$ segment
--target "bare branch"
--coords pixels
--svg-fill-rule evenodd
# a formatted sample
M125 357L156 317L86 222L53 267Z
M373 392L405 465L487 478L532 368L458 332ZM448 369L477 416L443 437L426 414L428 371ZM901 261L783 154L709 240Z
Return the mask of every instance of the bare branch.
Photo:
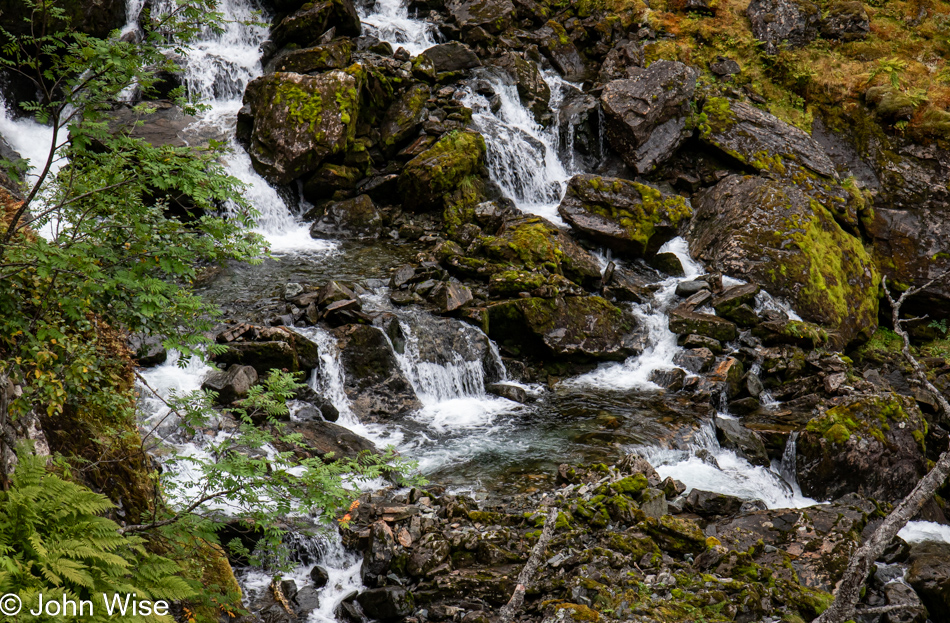
M541 566L547 545L553 536L559 511L557 507L549 504L547 517L538 541L535 545L527 562L519 575L516 587L508 603L500 610L499 615L501 623L510 623L522 606L527 585L531 582Z

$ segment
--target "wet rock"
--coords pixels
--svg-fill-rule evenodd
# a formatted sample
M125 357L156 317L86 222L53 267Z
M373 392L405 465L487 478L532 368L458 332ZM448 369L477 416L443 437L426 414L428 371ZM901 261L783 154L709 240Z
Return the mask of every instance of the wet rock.
M443 571L451 566L449 559L451 552L451 545L440 534L430 533L423 536L421 541L416 545L408 563L407 571L411 576L420 577L428 576L448 562L448 567L443 567Z
M550 299L533 298L519 299L488 306L488 336L512 350L544 353L558 357L579 357L603 360L622 360L635 352L634 344L628 335L635 326L634 318L600 297L567 296Z
M926 542L913 545L911 552L910 563L906 578L907 583L916 591L926 608L931 620L943 620L950 617L950 544L938 542Z
M426 50L423 55L431 61L436 72L456 72L481 66L480 60L468 45L455 41L434 46Z
M717 315L727 318L739 307L745 304L753 304L755 297L761 289L757 284L743 284L729 287L713 298L711 305L715 310Z
M317 565L311 570L310 575L311 580L313 583L313 587L317 589L323 588L329 581L329 575L327 571L324 567Z
M216 362L223 365L239 364L252 366L259 375L265 375L272 369L282 369L292 372L303 371L308 372L318 365L319 357L316 344L307 338L280 327L269 328L240 325L241 333L235 336L232 332L224 332L218 336L217 341L229 346L225 352L211 357Z
M563 77L570 82L582 82L590 77L592 72L585 60L562 25L556 21L550 20L542 27L535 31L535 37L541 50Z
M521 404L529 402L529 396L526 390L520 386L504 383L494 383L487 386L486 390L490 393Z
M303 187L303 193L305 198L312 203L318 204L323 201L331 199L340 191L347 193L351 192L363 176L362 172L354 167L329 163L324 163L313 175L308 178ZM326 210L322 205L304 215L307 220Z
M703 290L711 290L710 286L706 281L696 280L691 281L682 281L678 283L674 293L678 296L685 298L689 297Z
M686 376L686 371L676 368L671 370L656 370L649 376L649 381L671 392L679 391L683 388Z
M139 366L144 367L150 367L162 364L167 360L167 352L162 343L162 339L157 336L149 336L140 334L136 334L129 339L129 346Z
M288 16L271 29L270 39L278 49L292 43L299 47L305 48L321 43L320 38L330 27L335 28L338 35L350 37L359 37L361 33L361 23L355 7L350 0L320 0L304 5L294 13Z
M412 613L413 603L412 595L401 587L386 587L366 590L356 598L363 610L370 617L383 621L398 619Z
M311 586L305 586L297 592L293 599L294 607L295 612L300 616L306 616L312 611L318 609L320 604L319 595L315 587Z
M441 283L429 293L428 297L437 307L439 312L443 314L449 313L459 309L473 300L473 295L471 289L467 286L455 281Z
M723 352L722 344L717 340L706 336L694 334L683 334L678 340L679 345L689 349L694 348L705 348L717 355Z
M734 496L706 491L699 489L694 489L687 495L684 510L703 516L713 516L736 515L740 510L743 503L742 499Z
M669 329L675 333L704 336L720 342L726 342L734 340L738 335L736 325L730 321L708 314L693 311L683 306L678 306L669 313Z
M741 390L743 374L744 370L743 365L739 360L733 357L727 357L721 361L718 362L710 376L711 380L724 383L727 397L735 396Z
M514 15L515 10L514 6L510 0L446 0L445 7L466 38L479 38L481 32L496 34L507 27Z
M611 145L627 164L643 174L664 161L685 138L680 122L665 127L654 141L652 148L643 153L638 153L639 149L650 141L651 137L658 128L677 119L685 119L689 114L689 103L693 96L698 72L681 63L672 61L656 61L634 79L612 81L606 85L601 95L601 102L606 124L606 137ZM641 172L639 165L645 167Z
M432 146L408 162L400 175L398 185L405 208L413 210L426 210L441 207L444 196L454 191L467 178L478 173L483 165L486 152L485 142L480 134L470 131L448 133Z
M675 277L681 277L685 276L685 272L683 268L682 263L676 254L667 252L657 254L648 260L649 265L663 273Z
M870 32L870 21L863 2L850 0L840 0L831 3L821 23L821 33L824 38L852 41L865 38Z
M715 355L707 348L701 347L682 350L674 356L673 363L695 374L700 374L709 370L715 361Z
M558 111L558 150L563 161L573 157L579 166L588 170L594 170L603 160L605 147L602 135L602 116L598 98L575 89L563 87L567 92Z
M723 447L731 449L754 465L758 465L768 467L771 463L765 445L757 433L746 428L736 420L716 418L716 432L718 440Z
M21 2L3 2L2 7L5 30L16 36L26 36L31 33L30 24L43 23L48 33L55 33L65 29L64 20L68 20L70 29L101 39L107 39L114 30L120 29L126 24L126 4L120 0L69 1L65 0L54 5L63 14L45 14L49 5L41 4L35 7Z
M691 208L684 198L674 195L667 195L650 186L617 178L608 178L591 175L577 175L570 180L566 194L558 208L559 214L575 229L614 250L639 256L652 255L666 242L676 236L679 226L691 216Z
M213 371L205 379L202 384L202 389L217 392L217 404L227 405L246 397L251 386L257 383L258 379L257 371L251 366L233 365L226 371Z
M281 72L266 75L251 82L245 92L244 101L250 108L250 115L253 119L248 150L257 171L272 183L285 184L317 169L326 156L343 152L354 133L359 103L359 85L356 78L341 71L335 70L315 76Z
M344 69L350 65L352 53L352 42L346 38L340 38L328 43L302 49L288 50L283 51L269 61L264 73L272 73L276 71L303 74L326 71L334 69Z
M914 401L893 395L862 398L830 408L823 414L811 420L797 442L797 472L803 493L817 499L832 499L853 492L883 502L896 502L906 496L926 472L925 434L926 424Z
M769 54L776 54L782 47L797 48L806 45L817 37L821 14L820 8L807 0L752 0L747 9L746 14L751 22L753 35L765 44L764 49Z
M346 394L350 400L352 410L362 419L389 418L398 416L419 408L421 404L415 394L410 383L401 370L385 336L378 328L364 325L347 325L334 330L341 353L340 362L344 370Z
M380 144L383 150L391 156L395 153L399 146L418 133L426 116L426 101L431 97L431 89L426 85L417 83L409 87L390 107L387 111L379 131L380 137Z
M378 453L376 446L370 441L337 424L319 420L309 420L307 421L294 421L284 424L286 431L300 435L300 440L291 444L285 441L275 442L275 447L282 451L293 451L303 458L316 457L325 460L334 460L342 458L351 459L356 459L363 453Z
M536 63L527 61L515 52L506 52L497 61L497 65L507 73L509 79L516 85L521 102L534 113L535 120L542 124L549 112L548 103L551 97L551 91L544 79Z
M834 343L839 348L858 339L867 339L876 330L878 300L876 294L878 276L873 262L859 239L843 231L830 213L795 187L762 178L730 176L711 189L699 192L694 201L695 214L687 236L693 256L721 267L728 275L762 285L773 295L785 297L805 319L825 325L835 332Z
M314 238L349 238L353 237L368 238L378 237L382 229L382 218L375 205L368 195L360 195L352 199L332 203L327 206L322 217L313 224L310 229L310 235Z
M812 323L785 319L781 320L771 320L761 323L753 329L753 335L760 338L763 344L769 346L773 345L786 344L812 349L820 347L828 341L828 334L820 327Z

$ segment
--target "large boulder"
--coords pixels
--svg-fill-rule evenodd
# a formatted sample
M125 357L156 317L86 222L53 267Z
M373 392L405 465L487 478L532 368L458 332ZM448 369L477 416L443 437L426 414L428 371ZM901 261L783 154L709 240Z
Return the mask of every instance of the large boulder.
M927 424L914 402L896 395L860 398L834 407L810 421L797 442L797 473L803 494L822 500L833 499L848 493L854 493L883 502L896 502L908 494L927 471L925 439Z
M221 332L216 338L216 342L227 346L226 350L212 356L212 360L221 365L241 365L252 366L259 376L264 376L272 369L280 369L292 372L301 371L307 373L319 365L320 357L317 344L304 336L283 327L261 327L245 324Z
M271 182L278 184L286 184L317 169L327 156L343 152L354 135L360 100L359 93L361 85L355 77L342 71L336 70L314 76L282 72L266 75L251 82L245 91L244 102L249 106L252 125L248 150L256 170Z
M352 199L332 203L326 206L324 213L311 227L310 231L311 237L318 238L378 237L382 228L382 218L375 205L368 195L360 195Z
M302 5L300 9L285 18L271 30L271 40L278 48L291 44L304 48L317 44L324 33L331 28L335 28L338 35L357 37L361 35L361 23L356 9L351 0L319 0Z
M445 7L463 33L463 37L470 38L473 34L477 37L480 32L497 33L505 29L514 19L515 8L511 0L446 0Z
M323 460L350 459L356 459L363 453L377 454L378 450L373 442L357 435L348 429L330 422L314 419L301 422L295 421L285 424L285 431L291 433L300 435L299 440L291 443L282 440L278 442L277 449L282 451L291 450L304 458L317 457Z
M433 46L422 53L432 64L437 73L448 72L456 72L481 66L481 62L478 57L468 45L455 41Z
M905 579L920 597L927 609L929 620L950 620L950 544L939 542L926 542L913 545L909 561L910 565Z
M409 87L388 109L379 130L380 138L380 145L387 154L393 154L401 144L419 132L425 118L426 108L426 103L431 95L431 90L427 85L417 83Z
M452 131L442 137L432 146L408 162L398 180L398 186L406 208L414 210L426 210L441 207L445 196L453 192L470 176L477 175L484 164L486 149L484 138L480 134L470 131Z
M675 195L668 195L651 186L622 179L602 177L594 175L577 175L570 180L567 191L557 210L563 219L575 229L615 251L640 256L652 255L665 243L676 236L680 225L692 215L691 207L685 198Z
M610 144L629 166L644 174L671 155L686 138L685 121L690 114L690 106L699 72L677 61L656 61L634 78L610 82L605 86L601 95L601 103L605 118L605 134Z
M840 186L835 166L823 147L810 135L766 112L746 103L719 97L706 98L702 111L705 120L700 126L700 139L725 155L739 160L743 165L766 176L796 184L800 189L826 207L845 228L856 233L858 218L857 209L861 203L851 193Z
M67 25L77 31L97 38L106 39L112 31L123 27L127 21L125 0L62 0L54 4L37 2L32 4L17 0L0 0L0 15L2 15L4 29L15 36L28 36L31 31L31 24L43 24L46 34L56 33ZM45 15L47 7L53 7L62 11L62 15Z
M363 420L372 420L399 416L422 407L411 384L401 369L387 337L380 329L367 325L353 324L340 327L334 331L341 352L340 359L344 374L344 388L354 413Z
M776 54L782 47L795 48L801 47L817 38L821 15L821 10L817 5L807 0L753 0L749 3L746 13L751 23L753 35L764 44L765 51L769 54Z
M572 82L582 82L590 78L594 73L562 24L554 20L550 20L542 27L535 31L534 36L541 50L565 79Z
M320 72L335 69L345 69L351 62L353 44L348 38L339 38L327 43L301 49L284 50L268 62L265 73L271 73L275 71L304 74L312 72Z
M543 355L604 360L620 360L637 353L635 341L629 336L635 327L635 318L600 297L567 296L550 299L540 298L522 298L488 306L488 336L512 350L529 351Z
M694 197L694 217L687 235L693 257L720 267L725 274L761 285L773 295L786 298L805 319L824 325L832 331L833 343L840 348L856 340L869 338L877 328L879 274L859 239L845 232L826 209L796 187L759 177L730 176Z

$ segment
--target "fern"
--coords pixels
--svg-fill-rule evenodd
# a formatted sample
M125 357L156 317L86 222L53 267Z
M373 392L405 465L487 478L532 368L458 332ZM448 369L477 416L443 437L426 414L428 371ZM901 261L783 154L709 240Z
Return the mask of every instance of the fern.
M32 616L28 613L42 593L44 601L67 599L93 601L94 617L84 616L83 621L108 621L101 595L136 593L139 599L177 601L193 597L195 593L185 581L175 576L181 570L175 562L147 552L143 538L120 535L116 524L100 515L114 506L107 498L75 483L68 482L46 471L43 459L21 451L18 466L12 477L10 491L0 493L0 594L17 593L25 605L17 621L62 621L65 617ZM147 622L170 622L172 617L127 617L123 620Z

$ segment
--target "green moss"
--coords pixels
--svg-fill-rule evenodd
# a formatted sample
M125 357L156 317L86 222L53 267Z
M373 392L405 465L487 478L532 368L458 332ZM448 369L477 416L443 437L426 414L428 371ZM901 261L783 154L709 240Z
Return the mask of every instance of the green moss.
M640 492L649 487L646 477L641 472L633 476L629 476L610 484L610 488L621 494L633 496L639 495Z
M284 104L288 110L288 118L297 125L307 125L310 132L314 132L321 123L324 104L320 91L308 92L291 82L283 81L278 83L274 93L274 103L279 105Z

